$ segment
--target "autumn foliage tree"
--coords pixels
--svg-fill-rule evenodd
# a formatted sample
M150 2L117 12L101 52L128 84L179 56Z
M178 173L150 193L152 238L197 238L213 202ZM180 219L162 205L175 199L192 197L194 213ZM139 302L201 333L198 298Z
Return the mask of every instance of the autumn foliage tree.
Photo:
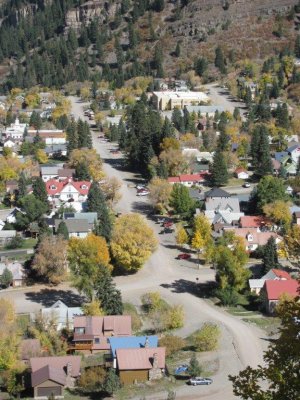
M111 245L111 249L112 255L117 265L127 271L135 272L141 268L155 250L157 246L157 240L154 235L153 229L149 227L144 219L141 215L134 213L131 214L123 215L116 220L112 236Z
M163 212L168 208L170 196L172 189L171 183L170 185L167 180L156 177L150 181L149 188L150 194L149 192L149 197L152 204L157 211L162 213Z
M60 236L44 236L41 240L37 248L37 250L33 260L31 268L33 269L39 278L49 283L56 284L60 283L66 278L67 274L67 241Z

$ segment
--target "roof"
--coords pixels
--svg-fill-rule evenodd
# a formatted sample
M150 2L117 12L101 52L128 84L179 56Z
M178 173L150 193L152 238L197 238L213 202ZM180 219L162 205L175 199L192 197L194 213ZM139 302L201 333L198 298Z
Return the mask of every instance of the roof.
M276 233L272 232L259 232L258 233L257 228L233 228L229 227L231 228L224 228L227 230L232 230L236 235L245 239L247 245L251 245L256 244L261 246L266 244L271 237L274 237L275 239L279 239L279 237ZM248 240L250 234L253 238L253 240Z
M41 166L41 174L44 175L58 175L58 171L61 169L57 166Z
M17 211L18 211L20 210L15 207L14 208L6 209L4 209L0 210L0 220L5 221L6 221L7 217L11 215L12 214L13 214Z
M296 212L294 212L295 219L296 218L300 218L300 211Z
M55 319L57 324L65 324L76 316L79 316L83 314L81 307L69 307L62 302L63 301L58 300L58 301L54 303L51 307L47 308L42 308L41 312L43 316L47 316L56 318Z
M281 165L279 161L273 158L271 160L273 165L273 169L278 170L279 170Z
M239 220L241 228L259 228L263 226L267 226L266 225L271 222L265 217L263 216L243 216Z
M243 172L248 174L247 170L245 168L239 167L240 168L236 168L235 172L236 174L241 173Z
M265 279L249 279L249 285L251 289L255 289L257 288L261 289L264 285L265 281Z
M85 335L95 335L99 336L103 335L105 331L112 330L114 331L114 335L124 336L131 335L131 316L125 315L116 315L112 316L74 316L74 328L85 328ZM76 339L76 333L73 338Z
M145 348L145 345L148 341L148 347L151 348L156 348L158 345L158 337L156 336L130 336L128 337L112 337L108 338L109 343L110 343L112 354L114 357L116 354L116 350L119 349Z
M68 185L70 185L74 187L81 195L86 195L88 194L91 183L90 181L73 181L73 179L69 178L63 181L58 181L54 179L50 179L49 181L44 184L46 184L46 188L48 195L51 195L60 194L64 188Z
M6 268L12 273L14 281L15 280L20 280L24 279L24 272L22 264L16 261L12 262L6 262L8 263L2 262L0 264L0 275L2 275L4 271L5 267Z
M117 364L119 370L150 370L153 366L153 360L154 354L157 354L158 360L158 368L165 368L165 348L161 347L157 347L155 348L151 348L129 349L118 349L116 352Z
M208 198L220 198L218 197L225 198L223 197L229 198L231 196L230 193L229 193L222 189L217 187L215 187L210 190L206 192L205 193L205 197Z
M1 230L0 233L0 238L4 238L3 239L7 238L11 238L16 236L16 230Z
M181 92L169 90L164 90L166 91L154 92L152 93L159 98L166 97L173 100L178 99L194 100L203 101L208 101L209 99L207 95L203 92L195 92L191 91Z
M31 367L33 373L48 365L54 368L63 370L69 363L72 365L72 371L71 376L76 377L80 375L80 369L81 357L79 356L54 356L52 357L35 357L30 359L30 363Z
M63 219L65 220L69 219L74 218L78 220L87 220L89 224L94 224L95 222L98 218L97 212L81 212L76 213L64 213L63 215Z
M71 178L75 172L75 169L65 168L61 169L58 169L58 176L61 177L69 177Z
M178 177L169 177L168 180L169 183L173 183L190 182L201 182L205 180L205 175L207 175L205 172L204 173L186 174L179 175Z
M48 365L45 365L45 366L36 371L31 374L31 379L32 387L35 387L41 384L46 381L50 380L55 382L63 386L66 384L66 374L64 370L62 369L55 368Z
M215 198L207 197L205 203L205 209L208 211L225 211L239 213L240 211L239 199L236 197L227 198L225 197L219 197Z
M300 153L300 143L296 143L292 144L292 145L288 147L286 151L290 153L294 151L295 150L299 151Z
M277 276L275 277L281 278L279 279L284 279L288 280L292 279L289 273L283 270L275 269L270 270Z
M267 295L268 300L278 300L281 295L284 294L288 294L292 296L296 296L300 293L298 293L299 288L299 284L296 280L292 279L288 280L266 280L265 283L265 287Z
M82 233L88 232L90 231L90 227L89 223L87 219L79 219L71 218L73 219L68 219L64 220L56 219L55 222L55 230L57 230L59 226L60 222L64 221L63 222L65 223L69 233L77 233L75 232Z

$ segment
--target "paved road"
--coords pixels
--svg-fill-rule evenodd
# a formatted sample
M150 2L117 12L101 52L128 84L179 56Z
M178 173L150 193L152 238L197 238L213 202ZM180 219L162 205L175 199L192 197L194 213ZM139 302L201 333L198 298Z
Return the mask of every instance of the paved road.
M232 393L231 385L227 379L228 374L235 374L241 369L248 365L255 366L262 362L262 356L264 345L263 341L264 333L234 317L211 305L206 301L194 295L197 290L201 296L202 288L209 282L214 280L214 270L201 267L200 271L195 266L195 260L187 261L179 261L175 259L177 252L172 234L159 235L160 227L152 221L147 221L153 228L159 239L159 247L142 270L133 276L117 277L116 282L122 293L124 300L140 305L139 297L147 291L155 290L160 292L165 299L172 304L180 304L184 307L185 315L185 325L177 334L188 335L201 326L204 321L214 321L221 327L222 337L220 348L216 354L219 368L213 377L214 383L211 387L203 388L180 387L177 391L177 399L198 399L201 392L201 399L212 400L219 400L223 398L227 400L235 399ZM110 154L110 150L116 148L114 144L101 142L94 133L93 138L93 145L104 161L104 170L108 176L117 176L122 182L122 198L115 210L122 212L138 212L147 215L148 203L146 198L137 197L135 189L129 186L141 178L119 167L122 161L119 156ZM77 98L70 98L72 102L72 111L76 117L83 117L82 108L83 104L78 102ZM159 394L146 398L151 399L163 399L166 395Z

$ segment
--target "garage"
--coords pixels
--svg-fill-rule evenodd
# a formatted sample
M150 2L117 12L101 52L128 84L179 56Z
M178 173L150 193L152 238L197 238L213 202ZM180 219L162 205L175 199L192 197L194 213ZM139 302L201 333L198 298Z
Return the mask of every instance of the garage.
M62 390L61 386L55 386L51 387L38 387L37 389L37 393L38 397L49 397L52 395L57 396L61 396L62 394Z

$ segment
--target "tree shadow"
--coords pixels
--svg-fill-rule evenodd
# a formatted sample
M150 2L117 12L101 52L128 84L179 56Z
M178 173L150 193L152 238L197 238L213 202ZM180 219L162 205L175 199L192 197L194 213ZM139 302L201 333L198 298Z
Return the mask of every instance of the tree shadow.
M169 289L174 293L189 293L194 295L200 298L208 298L212 296L216 287L216 283L213 281L201 282L197 282L189 281L185 279L176 280L170 284L161 284L160 286L164 288Z
M38 303L45 307L49 307L53 305L56 301L60 300L68 306L81 306L85 299L84 297L77 294L70 290L63 290L47 289L43 289L38 292L29 292L25 294L27 299L33 302Z
M132 207L131 208L133 212L137 212L146 215L150 214L152 210L152 206L148 203L145 203L141 201L137 201L132 203Z
M121 171L129 171L129 170L126 166L126 165L122 159L105 158L104 157L103 162L108 164L115 169Z

